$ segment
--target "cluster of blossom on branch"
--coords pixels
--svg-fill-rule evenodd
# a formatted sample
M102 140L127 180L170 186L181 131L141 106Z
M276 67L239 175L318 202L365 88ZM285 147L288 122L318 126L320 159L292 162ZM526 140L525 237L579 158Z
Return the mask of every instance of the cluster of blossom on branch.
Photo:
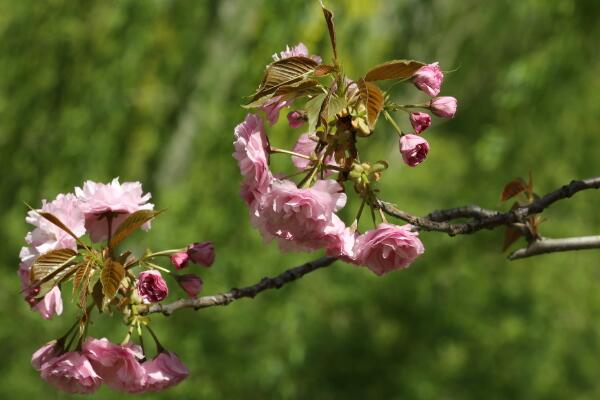
M32 309L39 312L43 318L48 319L63 312L63 295L70 297L79 309L79 315L74 325L61 337L46 344L33 355L32 364L44 380L65 391L73 393L92 393L103 383L116 390L135 393L160 390L175 385L187 377L188 370L175 354L164 349L149 325L151 320L138 312L138 306L162 301L169 295L169 287L161 272L172 278L187 296L194 297L202 290L203 280L195 274L177 273L156 263L162 256L175 270L180 270L192 263L210 267L214 260L214 248L212 242L194 243L183 248L153 252L149 249L137 259L130 251L118 250L123 241L138 229L149 230L152 219L160 214L149 201L150 193L144 194L140 182L119 183L118 178L107 184L86 181L82 188L75 188L74 193L60 194L52 202L43 201L42 209L29 211L26 221L35 228L24 237L27 245L21 249L19 272L23 296ZM94 309L107 316L117 312L123 314L127 329L121 344L112 343L105 338L97 339L90 336L88 330ZM144 349L143 330L148 331L158 350L152 358ZM73 289L65 292L63 287L69 283ZM139 344L133 343L136 336Z
M456 99L448 96L439 97L444 75L437 62L429 64L406 60L395 60L376 66L356 81L344 75L342 66L338 63L335 34L331 13L324 9L333 48L334 59L332 64L324 64L319 56L310 55L305 45L301 43L273 56L273 62L268 65L262 82L246 107L263 112L267 123L271 126L277 122L282 108L291 107L287 117L290 128L305 127L306 132L298 136L294 149L277 148L270 143L263 120L258 113L250 113L234 130L234 155L244 178L240 193L248 205L252 224L267 241L275 239L283 251L309 251L325 249L327 254L357 265L365 266L378 275L407 266L425 250L412 225L397 226L388 223L379 207L377 183L382 177L389 164L385 161L370 162L361 158L359 142L368 140L375 132L375 126L380 115L390 122L399 136L399 151L405 163L413 167L424 161L429 151L429 143L421 136L431 123L431 115L418 109L427 110L442 118L452 118L456 111ZM410 82L433 98L421 104L398 104L378 86L377 81ZM346 205L348 192L353 192L362 199L354 222L348 225L336 213ZM274 154L289 155L297 171L287 176L271 171L269 159ZM403 132L390 113L395 111L405 111L412 127L412 133ZM358 232L358 222L365 208L369 208L375 228L362 233Z

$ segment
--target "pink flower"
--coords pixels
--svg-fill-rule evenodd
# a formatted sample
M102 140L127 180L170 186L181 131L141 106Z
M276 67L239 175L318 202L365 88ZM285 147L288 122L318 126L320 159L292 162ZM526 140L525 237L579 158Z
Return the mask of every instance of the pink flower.
M436 115L440 117L447 118L453 118L456 112L457 106L457 101L454 97L448 96L444 96L442 97L437 97L431 100L430 104L430 108L432 112Z
M187 253L190 259L193 263L200 264L206 267L209 267L213 264L215 256L214 247L213 243L210 241L206 241L208 242L194 243L188 246Z
M191 298L195 298L200 291L201 291L203 287L203 283L202 279L194 274L184 274L186 275L181 275L176 278L178 283L181 287L187 294Z
M431 124L431 117L429 114L421 112L410 112L410 121L413 128L416 134L419 134L428 128Z
M325 229L331 224L334 213L345 205L346 197L341 186L334 180L319 180L312 188L297 188L293 182L286 180L278 180L273 183L271 192L264 196L261 201L252 211L252 224L259 229L265 239L277 238L281 250L313 250L321 247L320 241L326 233Z
M253 114L248 114L244 122L236 126L234 135L235 139L234 143L235 151L233 155L238 162L241 174L244 175L245 199L257 197L267 192L273 178L268 166L269 160L268 156L269 144L264 131L262 120L257 116Z
M152 210L155 206L148 202L152 196L148 193L144 194L140 182L125 182L121 185L117 177L108 184L97 183L92 181L88 181L84 182L83 188L76 187L75 190L76 195L80 202L81 208L85 214L85 226L89 233L92 241L97 242L108 238L108 225L106 217L102 215L109 212L118 214L112 219L111 228L113 234L120 224L131 214L140 210ZM146 222L141 228L147 231L150 227L150 222Z
M335 214L332 217L332 222L324 229L325 234L322 239L322 247L326 248L326 254L329 256L335 257L350 263L355 263L355 246L357 234L353 229L346 227L343 221Z
M77 247L76 240L62 229L43 217L37 211L29 211L26 219L27 223L32 225L36 228L26 236L26 241L31 247L30 254L34 258L55 249L68 248L75 250ZM43 199L41 211L51 213L64 223L78 238L86 234L84 212L81 210L79 200L72 194L59 194L53 201L49 202Z
M51 319L55 315L61 315L63 310L63 304L61 296L61 292L58 286L54 286L48 293L46 293L42 300L32 307L33 309L37 310L44 319Z
M321 57L314 55L309 56L309 52L307 48L302 42L291 48L288 46L286 46L286 49L280 52L279 55L276 52L272 57L274 61L278 61L287 58L297 56L302 56L311 58L320 64L322 61Z
M413 167L419 164L425 160L429 151L429 145L427 141L421 137L416 135L408 134L400 137L399 148L400 152L405 163L410 166Z
M145 387L145 391L159 391L178 384L186 378L189 374L189 370L174 353L166 351L161 351L154 359L147 361L142 364L147 379Z
M138 278L137 287L138 294L147 302L159 302L168 296L168 286L158 270L148 270L140 273Z
M100 386L102 380L94 369L86 356L78 352L68 352L57 357L49 359L41 365L40 369L42 379L63 391L70 393L74 393L87 394L95 392Z
M31 363L34 369L40 372L43 364L56 357L61 354L61 347L56 340L51 340L53 341L49 342L36 351L32 356Z
M267 101L261 108L261 109L266 115L268 121L271 126L275 124L278 121L279 117L280 110L287 106L291 105L292 101L286 100L282 100L282 96L275 96Z
M306 132L300 136L293 149L293 152L301 154L308 156L314 155L314 152L317 145L316 141L310 138L310 137ZM295 166L299 169L303 170L308 168L311 164L311 160L296 156L292 156L292 161ZM333 156L329 156L324 159L326 164L334 165L338 165L334 160Z
M420 68L413 76L413 81L416 87L426 93L430 96L436 96L439 94L440 90L443 80L444 75L439 67L438 62L434 62L436 63L426 65Z
M288 122L290 126L290 127L295 128L302 126L306 121L306 114L299 111L293 111L287 114L287 116Z
M182 269L186 267L188 263L189 259L188 253L186 252L179 252L171 255L170 259L172 264L174 265L177 270Z
M113 389L131 393L136 393L144 391L146 380L146 375L144 370L138 360L143 359L143 353L139 346L131 344L121 345L117 345L110 342L105 338L100 339L88 338L83 345L83 354L88 357L93 367L98 373L106 384Z
M356 243L356 258L358 263L367 267L378 275L382 275L393 270L407 267L420 255L425 251L424 246L418 237L418 233L411 231L412 225L397 226L392 224L382 223L374 230L368 231L358 237Z

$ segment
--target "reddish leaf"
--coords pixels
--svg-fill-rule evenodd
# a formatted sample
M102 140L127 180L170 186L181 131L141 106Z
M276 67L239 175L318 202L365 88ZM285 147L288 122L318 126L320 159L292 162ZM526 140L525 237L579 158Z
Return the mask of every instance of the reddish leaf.
M395 79L409 78L418 70L426 64L412 60L393 60L376 66L367 72L364 79L368 81L386 80Z
M517 195L527 189L527 183L521 178L517 178L506 185L503 190L501 197L501 201L505 201Z
M380 113L383 109L384 103L384 98L383 93L379 87L375 84L362 79L357 82L361 100L367 109L367 121L371 130L374 128Z
M505 234L504 241L502 249L503 253L505 251L515 242L521 237L523 236L519 230L510 226L507 226Z

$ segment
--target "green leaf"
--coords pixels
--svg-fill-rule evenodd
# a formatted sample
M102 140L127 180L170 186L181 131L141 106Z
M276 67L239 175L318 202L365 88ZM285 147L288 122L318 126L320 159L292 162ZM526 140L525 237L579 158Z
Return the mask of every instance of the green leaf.
M412 60L393 60L376 66L367 72L364 78L365 81L389 80L394 79L409 78L418 70L425 65L424 63Z
M126 273L124 268L122 264L109 258L105 262L101 273L100 280L102 287L102 292L104 296L107 300L111 300L115 296L120 285Z
M383 109L384 103L384 98L383 93L379 87L375 84L362 79L357 82L361 101L365 106L367 110L367 122L371 130L373 130L380 113Z
M274 93L280 87L296 83L306 79L315 69L319 64L314 60L310 58L301 56L296 56L283 59L272 63L267 66L264 78L256 93L251 97L251 103L263 97Z
M331 96L327 105L327 119L330 120L332 119L345 108L348 106L346 98L342 98L334 96Z
M316 96L310 100L305 104L305 110L307 114L308 120L308 131L313 133L316 129L317 124L322 105L327 95L323 93Z
M141 210L129 215L119 226L112 237L109 244L110 247L115 247L122 241L138 229L147 222L158 215L164 211L162 210L158 211L150 210Z

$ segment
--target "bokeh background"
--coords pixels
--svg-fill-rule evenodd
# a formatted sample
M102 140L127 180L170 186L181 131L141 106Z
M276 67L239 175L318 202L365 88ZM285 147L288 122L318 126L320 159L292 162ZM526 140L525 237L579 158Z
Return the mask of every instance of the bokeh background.
M138 1L0 0L0 157L3 173L0 182L0 398L70 398L45 384L28 364L32 352L70 325L76 306L68 303L63 317L47 322L30 312L18 293L18 253L27 230L24 201L36 205L89 179L106 182L118 175L122 181L141 181L159 208L168 208L148 233L138 234L128 242L136 250L179 247L189 242L210 239L216 243L217 261L212 269L198 271L205 279L205 294L252 283L316 256L309 254L281 254L274 244L265 245L249 224L246 209L238 194L240 176L232 156L232 128L244 118L243 97L253 92L272 53L302 40L314 54L330 57L327 34L317 0ZM510 263L500 251L503 233L498 230L453 239L436 233L422 233L427 252L408 269L377 278L367 270L339 263L284 288L222 308L179 312L169 318L153 316L153 324L165 346L179 354L192 370L189 379L174 389L143 398L218 399L597 399L600 395L600 252L594 251L550 255ZM432 147L428 161L413 170L401 164L394 131L381 121L377 134L364 149L374 159L387 158L391 165L381 185L384 197L415 214L472 203L497 209L503 183L532 171L538 192L544 193L572 179L600 173L600 45L600 2L593 0L401 0L355 1L327 0L336 15L340 56L349 75L358 76L370 66L396 57L438 61L448 73L442 93L459 98L459 112L453 121L436 120L426 135ZM551 207L541 233L554 237L600 233L599 194L589 191ZM125 333L116 316L114 321L98 320L91 333L120 341ZM291 144L301 131L288 129L283 118L272 132L272 140L281 147ZM407 102L424 99L424 95L406 85L393 93ZM105 387L92 397L99 399L124 398ZM354 202L347 207L347 219L356 209Z

